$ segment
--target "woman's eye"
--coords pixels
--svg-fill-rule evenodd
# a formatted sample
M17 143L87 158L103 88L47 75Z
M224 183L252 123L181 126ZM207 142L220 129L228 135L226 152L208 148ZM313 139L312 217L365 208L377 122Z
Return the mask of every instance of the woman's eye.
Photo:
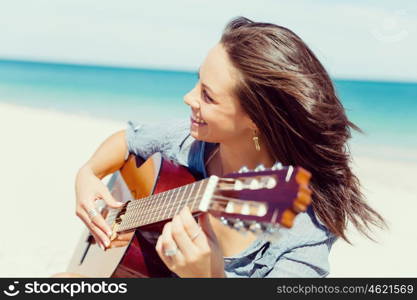
M203 88L202 94L203 92L203 98L207 101L212 102L213 100L209 97L204 89Z

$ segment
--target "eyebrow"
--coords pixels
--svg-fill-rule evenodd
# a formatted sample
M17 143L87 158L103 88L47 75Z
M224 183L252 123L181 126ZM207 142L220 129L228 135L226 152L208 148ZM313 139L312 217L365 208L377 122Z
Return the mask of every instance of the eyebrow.
M210 87L203 83L201 83L204 87L210 91L215 97L216 95L215 91L214 93L213 91ZM198 77L200 80L200 68L199 66L198 73Z

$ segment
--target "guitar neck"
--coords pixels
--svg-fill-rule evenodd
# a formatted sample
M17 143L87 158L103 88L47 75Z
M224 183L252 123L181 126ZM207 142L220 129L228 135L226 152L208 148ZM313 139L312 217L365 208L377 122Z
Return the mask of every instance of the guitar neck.
M201 211L201 204L204 198L205 191L209 181L208 178L189 184L164 192L129 202L122 211L118 215L120 224L117 229L118 232L135 229L139 227L172 219L177 214L186 206L189 206L191 212L193 213ZM112 222L114 220L108 220Z

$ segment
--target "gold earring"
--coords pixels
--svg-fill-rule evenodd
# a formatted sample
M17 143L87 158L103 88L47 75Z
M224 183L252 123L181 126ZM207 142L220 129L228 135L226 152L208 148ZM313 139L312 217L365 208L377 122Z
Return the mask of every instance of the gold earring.
M255 147L257 151L260 151L259 137L256 135L256 131L255 133L255 137L254 135L253 139L255 146Z

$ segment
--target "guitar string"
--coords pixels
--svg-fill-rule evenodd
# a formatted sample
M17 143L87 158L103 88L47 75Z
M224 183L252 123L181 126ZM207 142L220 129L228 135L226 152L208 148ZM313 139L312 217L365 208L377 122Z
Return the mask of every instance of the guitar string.
M140 201L131 201L126 208L128 207L132 209L139 208L146 205L150 203L155 204L155 201L162 200L162 204L163 204L168 197L173 195L177 190L178 192L174 201L174 205L171 206L172 202L168 203L171 205L167 206L162 205L163 210L166 210L167 208L171 208L170 213L172 209L175 205L175 202L178 197L178 195L183 188L185 195L188 186L192 186L192 189L199 182L199 190L204 182L208 180L207 178L202 180L188 184L184 186L178 187L171 190L165 191L158 194L151 195L140 199L134 199ZM149 210L149 214L159 213L161 209L157 210ZM110 214L108 218L116 216L120 212L118 211ZM210 160L213 155L217 152L215 150L210 157ZM180 202L181 205L185 202ZM197 199L198 197L192 198ZM190 194L189 196L191 196L191 192ZM134 215L136 214L131 214Z
M145 224L151 221L155 222L155 220L165 219L170 216L176 215L182 207L185 207L185 205L189 204L198 198L202 198L200 197L204 194L196 194L192 195L194 187L188 193L188 197L186 197L187 193L185 189L184 193L184 197L177 197L172 201L169 202L168 205L165 205L156 209L152 209L145 214L142 213L145 211L139 211L135 213L130 214L130 219L134 218L133 222L137 222L141 216L144 222L145 220ZM169 198L169 197L162 198L163 203ZM140 208L140 207L136 206L131 208L133 210ZM166 212L169 208L169 213L167 214L165 213L161 214L162 211ZM174 213L172 212L173 208L177 208L177 211ZM191 206L191 210L195 209Z
M144 208L146 209L150 207L154 206L155 208L148 210L148 215L153 215L159 213L163 210L171 209L169 215L171 214L172 208L176 206L177 199L181 201L185 199L192 197L196 197L196 194L192 195L193 189L194 191L195 184L191 185L187 185L182 189L174 189L179 192L176 195L174 200L169 202L165 205L166 200L174 198L175 197L170 197L175 194L175 191L171 193L161 193L156 195L161 195L160 197L156 197L153 201L147 201L145 202L141 199L137 199L140 201L132 201L129 208L133 209ZM203 181L199 183L199 187L198 191L201 190L201 186L205 183ZM187 192L187 188L191 186L191 191ZM198 198L202 195L197 194ZM156 201L162 202L158 204ZM184 202L180 202L181 205ZM150 203L153 206L149 206Z
M153 209L149 210L145 216L150 219L149 215L153 215L159 213L163 210L171 209L176 206L176 200L180 194L179 200L182 201L178 204L182 205L185 202L180 200L184 199L190 201L197 198L201 197L201 194L197 194L191 195L194 188L189 192L187 198L187 192L188 184L181 192L180 189L175 189L175 191L171 193L160 193L156 198L152 199L154 201L149 201L149 197L145 200L143 198L136 201L132 201L128 204L126 208L131 212L139 208L150 208L149 204L157 205L161 204L159 209ZM170 201L167 205L163 205L167 199L173 198L172 196L177 190L178 192L174 201ZM109 218L112 218L119 213L120 209L109 213ZM200 190L203 182L199 183L199 190ZM156 201L162 202L158 204ZM134 213L131 215L139 215Z
M145 215L143 219L138 218L143 216L136 214L131 214L130 217L135 218L132 220L123 220L124 227L127 227L135 225L138 223L144 223L133 227L139 227L141 226L150 224L155 223L162 220L169 219L170 215L158 216L160 218L152 219ZM201 196L197 196L199 197L190 198L180 202L181 203L176 203L181 205L188 202L195 200L195 198L199 198ZM223 199L222 195L221 198L213 197L218 199L216 199L216 201L226 203L231 202L228 200ZM229 199L234 200L238 200L240 199L236 198L227 197ZM173 205L170 207L180 207L177 205ZM116 214L113 215L117 215L117 212ZM130 223L128 222L133 221Z
M181 206L185 203L189 204L202 196L199 192L201 188L202 184L199 184L199 189L197 194L192 195L192 192L195 186L192 186L192 190L188 193L188 199L187 196L187 192L186 188L181 195L179 204L177 201L179 195L180 190L176 189L178 192L174 200L169 202L164 206L165 201L171 198L167 196L173 196L174 193L156 194L162 196L154 199L151 203L155 204L158 200L162 202L158 209L157 205L153 208L149 209L149 201L147 203L141 199L138 199L135 201L130 202L126 208L128 211L128 217L133 217L135 218L140 217L152 220L154 216L158 219L167 215L170 216L176 214L170 214L173 208L177 207L177 211L179 211ZM226 203L229 200L240 200L236 198L221 196L216 196L215 194L214 198L216 201L221 200L225 200ZM113 219L118 214L120 210L113 211L109 214L108 219ZM161 211L168 211L169 208L170 213L166 214L165 213L161 214ZM144 214L145 211L141 210L140 211L137 209L147 209L148 211ZM190 205L193 210L195 205L195 204ZM134 210L138 210L135 214Z
M168 218L163 218L165 219L153 220L146 220L146 222L142 222L145 220L140 220L136 219L132 222L130 222L128 221L123 223L122 229L121 231L129 230L135 228L140 227L146 225L150 225L150 224L159 222L165 220L170 219ZM250 214L247 216L255 216L254 214ZM223 200L225 202L230 202L222 199L221 199L219 200ZM236 198L235 198L231 198L233 199L240 200ZM192 198L189 199L192 200ZM184 202L185 201L181 202L184 203Z
M139 216L137 215L146 212L143 210L137 213L132 213L132 211L139 209L148 209L146 215L141 216L147 217L156 213L170 209L177 207L185 203L190 204L194 199L194 201L201 197L205 193L201 194L199 193L195 194L191 198L183 197L179 203L175 200L171 201L165 205L160 206L159 209L156 205L154 209L149 209L150 206L145 207L141 199L134 200L128 204L126 208L129 214L135 216ZM227 197L226 196L214 195L212 198L218 202L222 200L225 202L230 202L230 200L239 200L239 198ZM110 218L116 216L121 210L112 210L108 217ZM165 197L157 199L163 201L169 199L169 197ZM192 204L191 208L194 208L195 204ZM171 213L167 214L171 216ZM155 201L152 203L155 204ZM174 198L177 199L177 197Z
M178 194L181 193L185 194L186 189L190 184L183 186L164 192L163 192L149 196L142 198L138 199L134 199L134 201L131 201L129 205L136 205L136 206L145 204L146 203L152 203L152 204L159 200L167 198L168 196L172 196L174 194L178 191ZM203 183L205 183L206 182L203 181L199 182L198 181L200 188ZM135 201L135 200L139 200L140 201ZM194 185L196 184L192 184L190 185Z
M176 188L175 188L171 190L148 196L138 199L133 199L135 200L139 200L143 203L148 202L148 203L152 203L164 197L170 196L176 192L176 191L181 192L182 192L190 185L194 185L197 183L193 183L191 184L187 184L187 185ZM207 180L203 180L198 182L200 186ZM138 201L131 201L132 205L138 205L137 202Z
M171 196L174 194L178 191L178 193L182 192L184 191L180 191L185 189L184 187L186 186L182 186L178 188L177 188L164 192L137 199L129 200L130 202L127 206L134 208L136 207L143 206L146 204L150 204L150 203L154 204L159 200L164 200L169 197L167 196ZM202 180L199 185L201 186L203 182Z
M127 219L124 219L124 223L130 222L134 223L138 221L139 218L153 223L157 220L166 219L167 217L176 215L181 208L193 201L190 209L194 209L194 201L203 195L198 193L204 182L204 180L198 182L199 188L197 194L192 195L195 185L195 183L184 186L171 190L139 199L136 201L132 201L127 205L128 215ZM134 212L135 209L139 209L143 206L149 208L149 203L155 204L158 200L162 202L160 208L148 210L147 214L142 214L146 211L140 211ZM231 202L228 200L240 200L237 198L218 196L214 195L213 199L217 201L222 200L225 202ZM113 222L120 210L116 210L111 212L106 218L109 222ZM169 202L168 205L163 205L169 198L175 194L175 192L178 192L174 200ZM177 212L174 214L171 213L173 208L177 207ZM167 211L169 208L170 214L161 214L162 211ZM186 195L188 187L193 188L188 193L188 199ZM182 193L180 198L178 203L177 200L180 193Z
M155 223L162 220L168 219L172 216L176 215L180 209L182 207L186 205L191 203L195 198L200 198L200 196L195 197L191 198L178 202L172 204L174 205L165 206L165 209L161 209L152 211L147 214L143 214L143 211L141 212L130 214L126 221L123 219L125 226L129 226L141 223L141 225L145 225ZM170 208L170 214L160 214L161 211L165 211ZM177 212L172 214L172 208L177 208ZM191 208L192 212L194 208Z
M180 207L184 206L191 203L194 199L195 198L200 198L198 197L200 196L184 200L178 203L174 203L174 205L171 205L165 208L170 209L170 213L168 214L159 214L156 216L152 216L156 213L153 213L148 215L144 215L140 213L138 214L133 214L131 215L131 219L126 222L124 226L125 227L131 227L132 225L135 227L139 227L143 225L146 225L158 222L167 219L171 218L178 213L172 213L172 208L177 208L177 211L179 211ZM194 208L191 208L192 212ZM163 210L159 210L157 212L161 211ZM140 226L135 226L135 225L139 225Z

